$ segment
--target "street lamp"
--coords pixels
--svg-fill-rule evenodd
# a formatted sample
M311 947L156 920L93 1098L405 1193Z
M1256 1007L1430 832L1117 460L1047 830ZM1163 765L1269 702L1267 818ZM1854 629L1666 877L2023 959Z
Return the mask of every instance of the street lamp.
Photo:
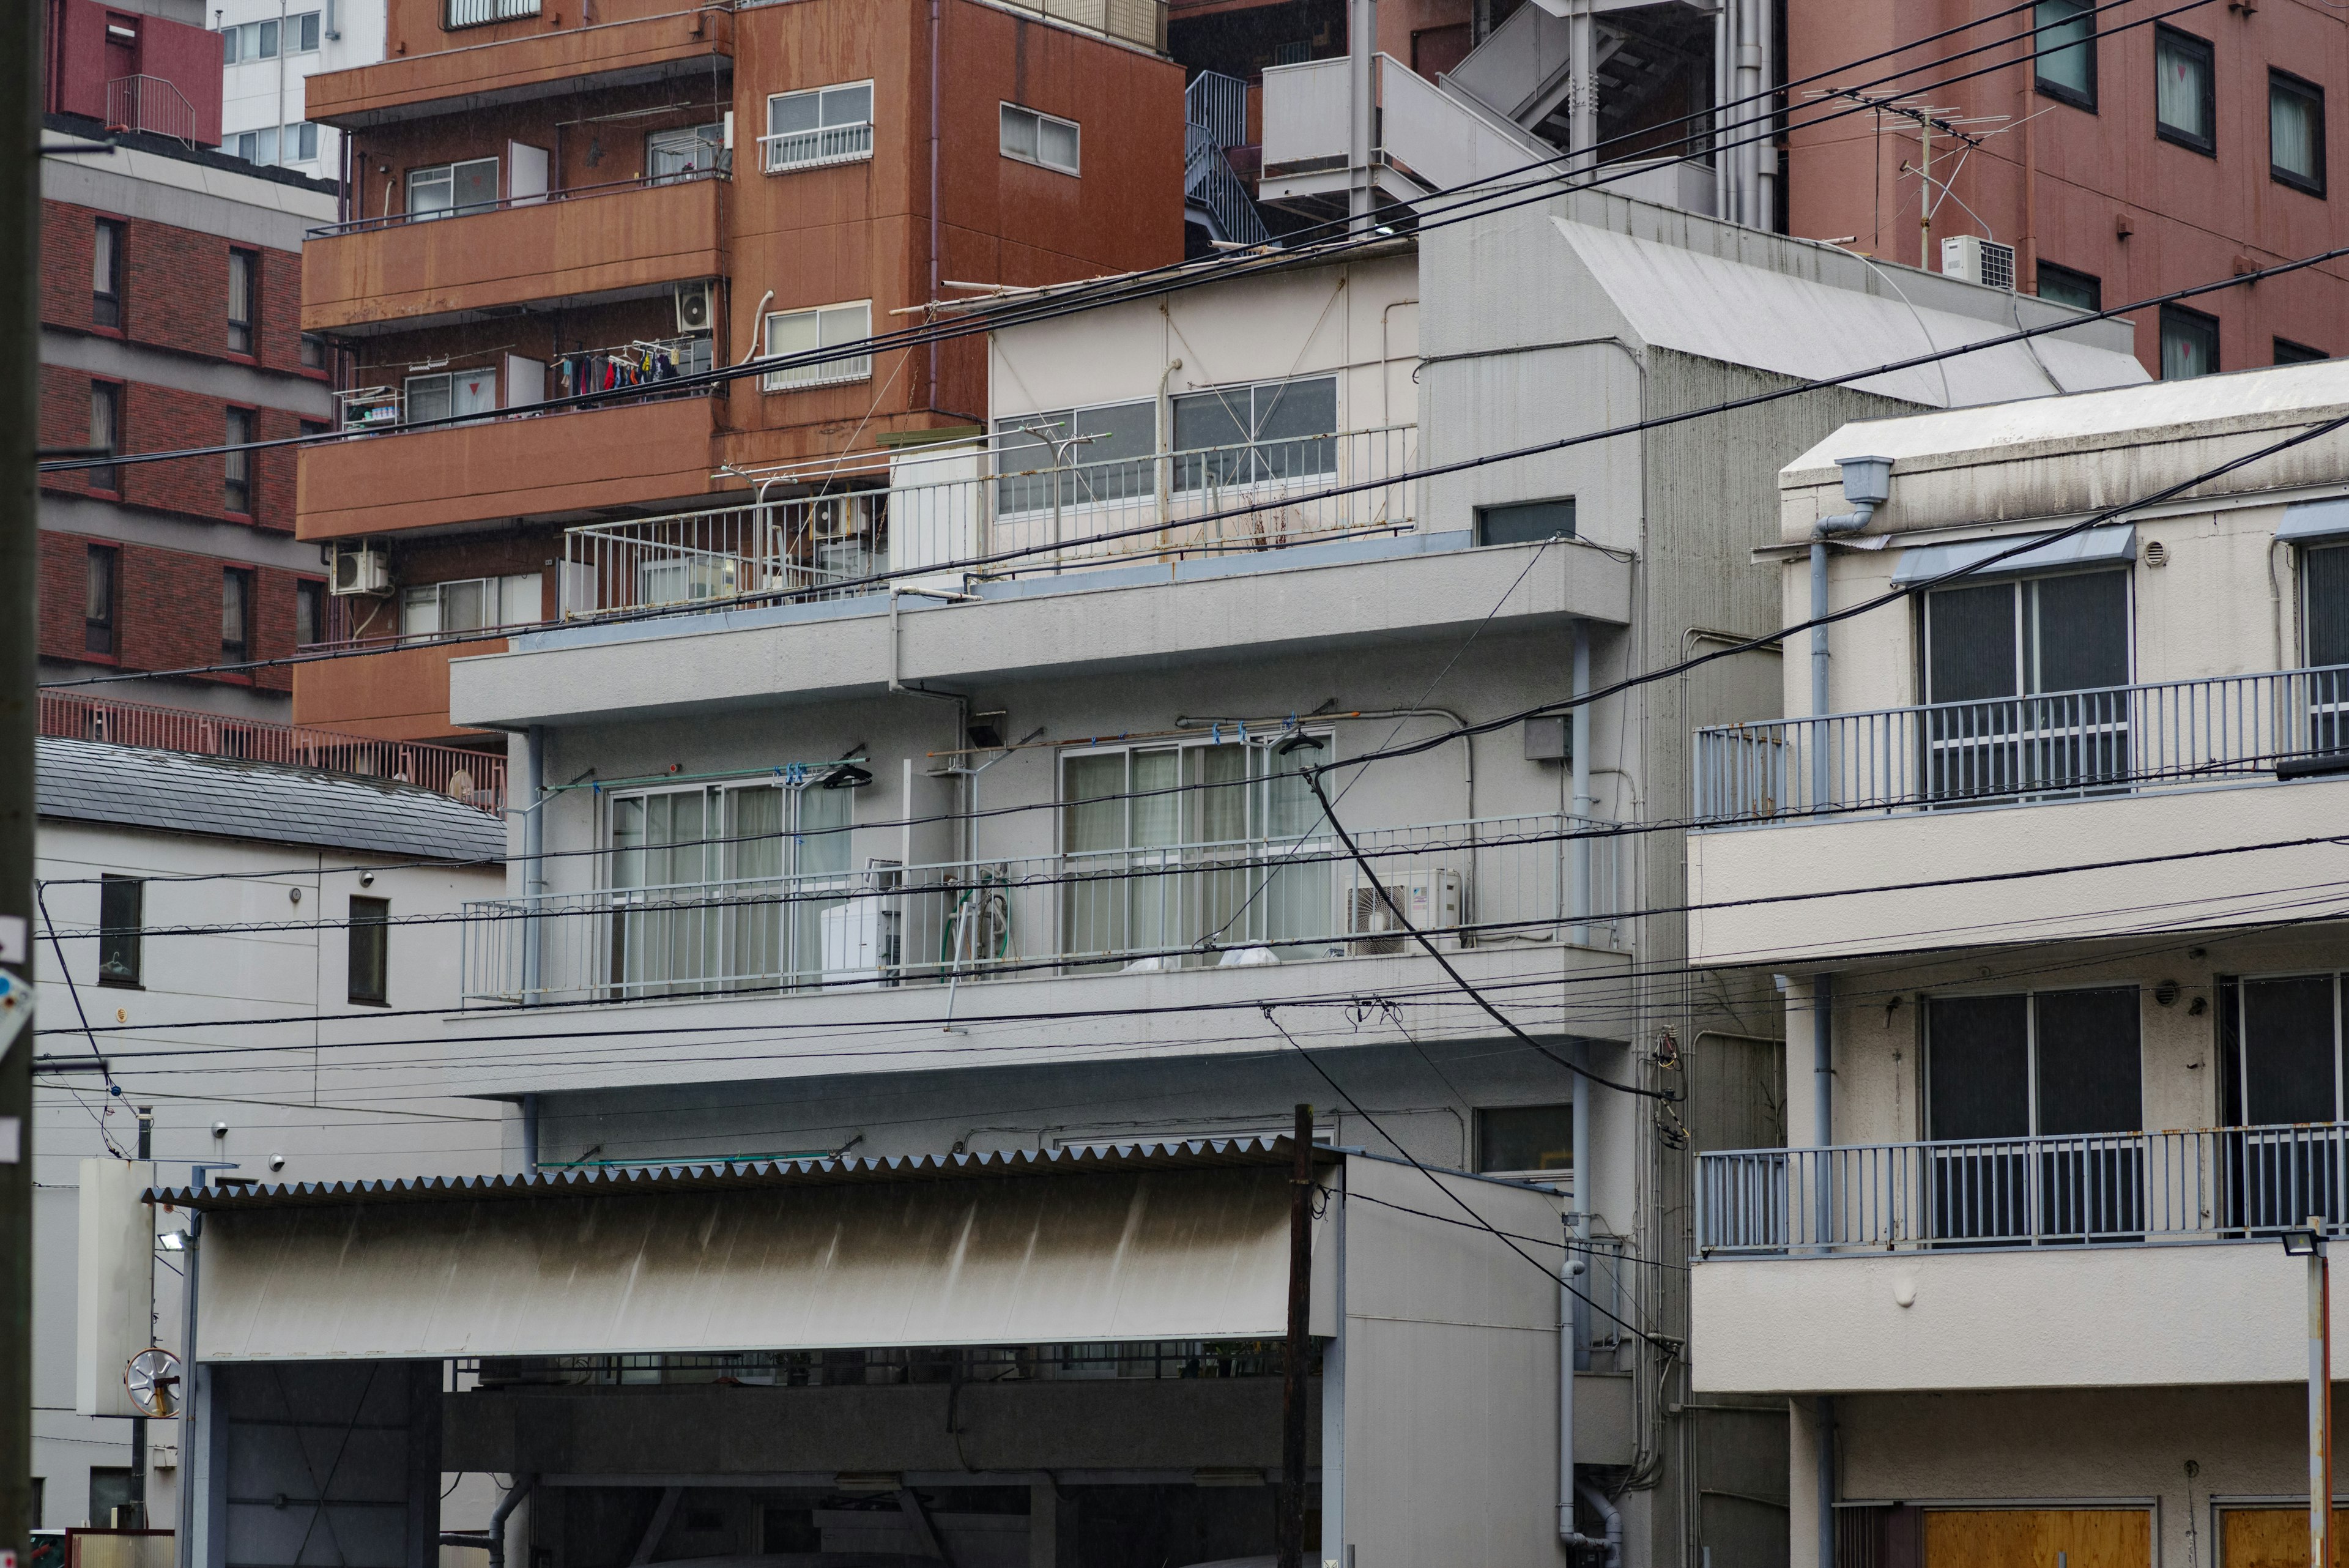
M2309 1352L2309 1405L2310 1563L2329 1564L2333 1560L2329 1548L2332 1487L2329 1290L2325 1218L2311 1215L2302 1226L2283 1231L2279 1236L2287 1255L2308 1259L2307 1324Z

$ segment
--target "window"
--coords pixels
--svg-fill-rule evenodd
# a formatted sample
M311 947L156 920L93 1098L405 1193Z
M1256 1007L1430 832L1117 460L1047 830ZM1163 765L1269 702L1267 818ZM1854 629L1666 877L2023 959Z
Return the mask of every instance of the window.
M451 418L491 414L498 409L497 375L492 367L461 372L445 372L407 378L404 385L406 422L418 423Z
M857 343L870 337L870 300L766 316L764 328L764 354L770 357L799 354ZM870 379L873 360L868 353L767 372L761 383L765 391L779 391Z
M246 448L254 439L255 413L250 410L231 408L226 411L224 468L223 509L227 512L250 515L254 513L252 477L254 455Z
M719 123L651 132L646 138L645 171L654 183L669 182L717 168L723 151L724 130Z
M995 421L999 511L1005 513L1044 511L1058 504L1069 506L1154 493L1157 443L1157 409L1154 401L1140 401L1019 415Z
M2112 1136L2140 1132L2144 1126L2138 993L2133 986L2002 995L1929 997L1926 1001L1926 1110L1930 1140L1959 1147L1936 1150L1931 1168L1935 1235L1950 1239L2083 1239L2129 1235L2143 1230L2142 1154L2129 1140ZM2036 1149L2015 1148L1992 1140L2045 1139Z
M284 127L281 146L283 161L286 163L315 161L317 157L317 126L305 122Z
M1273 739L1074 752L1062 762L1062 850L1069 880L1062 888L1061 957L1076 963L1147 962L1154 969L1220 962L1219 954L1196 951L1202 941L1230 949L1266 944L1321 956L1330 936L1388 927L1377 915L1376 891L1334 877L1332 862L1312 851L1323 819L1300 770L1329 754L1327 735L1303 731L1308 744L1282 753ZM1338 888L1353 897L1357 918L1341 924Z
M111 455L122 451L122 387L116 382L92 381L90 392L89 445ZM89 488L120 493L122 485L122 469L110 464L86 470Z
M115 617L118 598L117 585L119 551L111 545L89 545L86 560L85 601L85 651L111 657L117 653Z
M2033 15L2035 35L2034 81L2037 92L2093 112L2095 109L2095 0L2038 0Z
M1570 1104L1480 1109L1475 1110L1476 1170L1485 1174L1567 1171L1573 1166L1573 1107Z
M2322 197L2325 189L2323 100L2321 88L2285 72L2270 69L2271 178Z
M299 337L299 363L303 369L323 370L328 369L328 347L326 339L318 335L305 333Z
M1481 545L1512 545L1540 542L1554 538L1573 538L1576 534L1576 502L1573 496L1557 499L1476 508L1475 514L1476 543Z
M254 352L256 295L260 265L258 252L233 248L229 254L227 315L227 344L232 351L247 354Z
M869 158L873 151L873 87L870 81L771 96L768 100L768 132L762 139L764 171L772 173Z
M408 176L407 216L412 220L439 217L493 208L499 198L499 161L493 157L410 170Z
M224 65L232 65L276 58L280 53L281 35L279 19L271 19L224 27L222 31Z
M2219 323L2215 317L2176 304L2165 304L2160 310L2161 377L2165 379L2189 379L2215 373L2220 369Z
M2040 297L2088 311L2101 311L2101 280L2091 275L2043 261L2037 265L2036 288Z
M2278 366L2319 362L2331 358L2323 350L2278 337L2272 340L2272 362Z
M248 161L267 165L278 162L280 128L272 126L236 134L223 144L223 151Z
M452 29L517 18L537 16L541 8L541 0L446 0L444 27Z
M851 898L852 788L831 788L819 776L798 784L681 790L614 799L612 983L626 997L802 983L876 979L898 963L895 931L877 898Z
M142 974L143 881L137 878L107 874L101 877L98 976L100 984L130 987L140 986Z
M229 567L223 570L222 605L221 662L231 666L246 662L251 646L254 572L247 568Z
M1332 376L1224 388L1173 399L1175 490L1185 491L1256 483L1336 473L1336 379Z
M2333 545L2306 549L2302 557L2304 659L2309 668L2349 667L2349 545Z
M2131 664L2129 573L2111 570L1972 584L1930 592L1923 607L1926 763L1932 798L1958 803L2075 790L2126 778L2129 763L2127 702L2117 690L2127 685Z
M400 633L408 637L421 637L534 622L542 618L542 578L537 572L409 587L402 589Z
M347 978L347 993L350 1003L388 1005L389 904L387 898L353 896L349 902Z
M327 622L326 583L314 579L297 579L295 586L295 640L297 647L314 647L325 641Z
M2215 77L2213 50L2209 42L2165 26L2157 26L2155 50L2157 68L2156 121L2159 137L2215 156Z
M1080 173L1080 127L1077 123L1007 103L1000 109L1000 150L1003 156L1074 175Z
M126 264L126 225L116 220L99 219L95 222L93 262L93 323L98 326L119 328L124 325L123 301Z

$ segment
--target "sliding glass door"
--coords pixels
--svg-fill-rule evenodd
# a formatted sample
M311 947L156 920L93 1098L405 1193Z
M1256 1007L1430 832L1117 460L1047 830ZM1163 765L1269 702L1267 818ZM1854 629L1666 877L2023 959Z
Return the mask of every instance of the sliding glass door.
M1920 739L1929 795L1936 801L1969 804L2094 788L2127 780L2130 765L2127 694L2131 663L2128 573L2102 571L1954 587L1928 594L1923 610L1925 713Z

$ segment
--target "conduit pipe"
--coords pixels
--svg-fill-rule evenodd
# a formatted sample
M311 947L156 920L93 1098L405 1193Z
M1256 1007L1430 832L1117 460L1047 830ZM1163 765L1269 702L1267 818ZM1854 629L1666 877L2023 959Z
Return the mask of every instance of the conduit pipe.
M487 1550L489 1568L505 1568L505 1533L508 1521L512 1513L534 1489L538 1478L535 1473L518 1473L512 1487L500 1501L493 1511L488 1532Z
M1600 1515L1604 1522L1603 1538L1606 1568L1622 1568L1623 1523L1619 1511L1599 1488L1583 1482L1578 1489L1579 1493Z
M1620 1515L1595 1489L1578 1485L1576 1475L1576 1376L1585 1338L1585 1304L1572 1282L1588 1277L1588 1244L1591 1231L1588 1199L1592 1182L1589 1101L1587 1077L1577 1081L1571 1104L1571 1192L1562 1222L1565 1232L1559 1297L1559 1415L1558 1536L1567 1548L1605 1547L1609 1568L1620 1568ZM1608 1522L1603 1537L1586 1536L1576 1528L1575 1500L1578 1490ZM1575 1064L1587 1069L1587 1048L1578 1043L1572 1047Z
M1888 495L1891 458L1867 456L1838 460L1846 498L1855 510L1819 520L1812 532L1810 545L1811 618L1815 623L1812 631L1812 719L1823 719L1828 711L1830 644L1828 628L1823 622L1828 612L1827 540L1861 531ZM1813 807L1823 808L1829 803L1829 752L1823 734L1815 731L1811 746Z

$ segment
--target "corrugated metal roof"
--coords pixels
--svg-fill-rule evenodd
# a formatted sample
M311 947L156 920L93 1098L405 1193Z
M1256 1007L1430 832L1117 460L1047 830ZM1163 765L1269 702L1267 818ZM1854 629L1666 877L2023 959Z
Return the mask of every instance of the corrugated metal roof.
M150 1189L150 1201L203 1210L471 1201L485 1199L591 1198L800 1186L890 1183L1288 1165L1292 1158L1289 1137L1201 1140L1179 1143L901 1157L834 1158L582 1169L547 1168L523 1174Z
M109 824L161 831L386 853L398 857L493 864L503 861L507 836L502 820L429 790L382 780L282 765L44 736L36 743L38 815L50 819Z

